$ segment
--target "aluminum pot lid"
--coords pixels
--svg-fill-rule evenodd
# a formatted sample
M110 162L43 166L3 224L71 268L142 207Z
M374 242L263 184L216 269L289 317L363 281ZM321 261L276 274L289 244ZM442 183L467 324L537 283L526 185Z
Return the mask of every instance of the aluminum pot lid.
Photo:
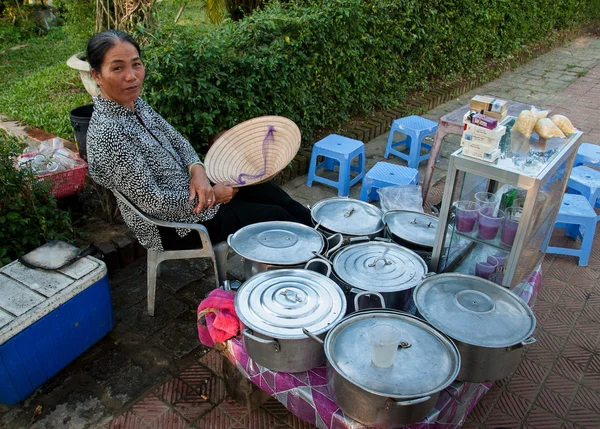
M438 224L438 218L427 214L411 211L395 210L386 212L383 219L390 232L406 241L420 246L433 248L435 241ZM447 234L446 242L448 243L451 236L450 230Z
M342 291L331 279L314 271L301 269L281 269L262 272L253 276L241 286L236 295L234 303L237 315L245 326L259 333L273 338L284 339L307 338L301 328L305 328L317 335L328 331L333 325L343 318L346 311L346 301Z
M347 198L331 198L320 201L312 207L311 214L314 222L326 229L333 232L338 232L344 235L350 235L359 236L375 234L383 230L384 226L382 218L382 213L380 209L368 203L359 200Z
M460 356L457 348L449 339L416 317L400 312L367 310L354 313L348 316L330 330L325 341L325 352L329 362L341 376L357 386L374 394L397 398L413 398L432 394L442 390L452 383L458 374L460 367ZM371 349L369 332L384 324L393 326L401 332L401 345L397 351L394 363L391 367L381 368L374 366L371 361Z
M454 273L435 275L427 279L414 289L413 298L422 317L435 327L450 337L467 344L491 348L506 347L517 344L528 338L534 332L536 321L533 312L522 299L503 287L478 277Z
M321 233L305 225L293 222L276 221L252 224L242 228L232 235L228 241L231 248L239 255L249 260L267 264L284 265L295 265L305 263L314 257L313 252L322 253L325 243L324 239Z
M336 252L332 262L334 271L340 279L356 288L377 292L391 292L409 289L414 287L422 281L427 271L427 266L423 259L412 251L394 243L372 241L345 246Z

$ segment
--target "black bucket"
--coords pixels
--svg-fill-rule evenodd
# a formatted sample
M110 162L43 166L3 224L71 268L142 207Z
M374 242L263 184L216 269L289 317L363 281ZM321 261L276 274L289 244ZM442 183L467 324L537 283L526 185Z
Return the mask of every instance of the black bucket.
M93 112L94 104L89 104L73 109L70 113L70 119L74 132L80 156L85 160L87 160L86 142L86 138L88 127Z

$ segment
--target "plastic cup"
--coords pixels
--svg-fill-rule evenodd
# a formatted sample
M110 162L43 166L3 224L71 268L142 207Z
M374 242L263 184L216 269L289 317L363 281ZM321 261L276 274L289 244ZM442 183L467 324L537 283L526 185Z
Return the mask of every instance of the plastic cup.
M478 235L480 239L487 240L493 240L496 236L504 218L504 212L499 209L495 215L491 212L489 208L482 208L479 212L479 226Z
M369 332L369 336L371 344L371 358L372 364L378 367L385 368L392 366L394 364L398 347L400 343L402 334L398 329L388 324L376 324Z
M501 244L510 247L513 245L521 216L522 214L522 208L513 206L507 209L505 213L505 217L501 235Z
M488 262L493 263L493 258L494 260L495 258L498 264L498 268L500 267L504 267L505 265L506 257L505 255L497 254L492 256L493 255L488 256L488 259L492 259L492 260L488 260Z
M477 221L479 211L481 207L478 203L471 201L459 201L455 203L456 211L456 230L460 232L472 232L475 226L475 222Z
M481 209L485 209L486 212L491 213L495 209L499 202L499 198L495 194L488 192L477 192L475 195L475 201L480 205Z
M477 261L476 260L475 274L476 276L489 280L490 276L495 273L496 269L498 266L498 262L496 258L492 256L488 256Z

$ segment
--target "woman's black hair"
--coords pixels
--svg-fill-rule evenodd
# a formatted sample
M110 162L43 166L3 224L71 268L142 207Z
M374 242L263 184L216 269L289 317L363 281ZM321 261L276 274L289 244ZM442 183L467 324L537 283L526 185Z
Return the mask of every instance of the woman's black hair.
M101 67L107 51L119 42L127 42L132 44L137 50L139 55L141 56L141 51L139 45L132 36L122 31L111 29L96 34L88 41L87 48L87 59L91 68L99 72L101 71Z

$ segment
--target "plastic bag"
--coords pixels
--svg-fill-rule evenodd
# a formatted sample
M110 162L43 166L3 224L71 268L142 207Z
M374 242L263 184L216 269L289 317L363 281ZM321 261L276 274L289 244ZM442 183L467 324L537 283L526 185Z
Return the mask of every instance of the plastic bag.
M569 119L566 117L562 115L554 115L549 119L566 135L570 135L576 133L576 130Z
M538 120L541 119L546 118L550 112L549 110L540 110L535 107L532 106L531 111L531 112Z
M421 185L398 185L396 186L390 186L377 189L380 199L380 208L384 213L391 210L403 210L414 211L423 213L423 206Z
M528 138L532 135L534 128L538 119L534 113L530 110L521 111L512 129L512 131L518 132L524 136Z
M535 131L540 137L548 139L553 138L564 138L565 136L563 132L556 126L552 120L547 118L543 118L538 120L535 125Z

